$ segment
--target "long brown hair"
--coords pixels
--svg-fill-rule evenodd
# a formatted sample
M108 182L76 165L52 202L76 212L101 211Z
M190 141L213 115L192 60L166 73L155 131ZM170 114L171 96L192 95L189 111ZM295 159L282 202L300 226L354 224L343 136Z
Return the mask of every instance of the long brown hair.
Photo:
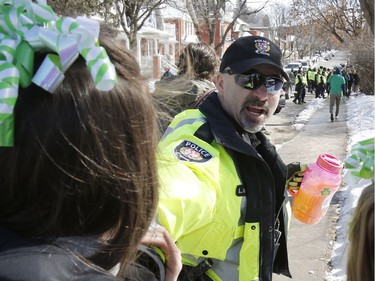
M164 132L168 125L173 119L175 115L190 107L195 101L199 97L209 90L215 88L213 81L218 69L219 64L219 60L215 53L214 49L204 43L189 43L181 52L177 66L179 68L177 77L175 77L159 81L155 83L155 90L153 94L155 98L155 103L158 108L158 116L160 131Z
M350 246L347 267L347 281L369 281L374 280L374 183L364 189L360 197L352 220L350 224L349 238Z
M19 90L19 95L15 108L15 147L0 147L0 224L22 236L29 238L49 239L74 236L95 237L102 241L102 247L90 260L106 269L121 261L126 265L131 261L136 251L136 247L148 226L154 214L158 198L158 185L155 156L158 137L155 112L146 81L140 74L140 68L133 55L113 39L113 34L108 35L108 30L103 30L99 42L106 50L116 69L118 82L114 89L107 92L97 91L84 61L81 57L65 72L65 79L53 95L34 85ZM45 55L37 54L36 61L40 63Z

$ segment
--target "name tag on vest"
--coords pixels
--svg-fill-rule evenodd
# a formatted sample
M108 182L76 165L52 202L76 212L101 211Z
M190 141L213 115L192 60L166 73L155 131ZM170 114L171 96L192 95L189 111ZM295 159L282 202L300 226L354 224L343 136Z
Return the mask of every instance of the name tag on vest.
M238 185L236 188L236 195L239 196L246 196L246 190L243 185Z

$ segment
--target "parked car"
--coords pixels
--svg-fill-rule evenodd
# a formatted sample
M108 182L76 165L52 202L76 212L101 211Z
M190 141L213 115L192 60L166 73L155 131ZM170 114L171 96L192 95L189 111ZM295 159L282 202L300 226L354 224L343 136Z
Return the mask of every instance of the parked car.
M283 109L281 108L284 108L286 104L286 100L284 95L280 95L280 97L278 105L274 113L274 115L278 113Z
M301 68L302 68L302 64L299 62L292 62L288 64L284 69L285 72L292 71L296 71Z
M310 66L308 62L309 61L303 60L299 60L299 61L302 65L302 69L304 72L308 72L307 71Z

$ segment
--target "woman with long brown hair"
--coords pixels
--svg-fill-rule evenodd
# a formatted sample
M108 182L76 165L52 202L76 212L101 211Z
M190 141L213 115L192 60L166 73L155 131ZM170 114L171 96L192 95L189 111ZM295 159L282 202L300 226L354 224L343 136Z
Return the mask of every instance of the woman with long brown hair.
M158 198L158 182L155 157L158 135L156 115L146 81L140 74L140 68L133 55L116 41L108 29L102 30L99 40L102 49L95 44L91 49L80 49L80 54L64 72L64 79L53 88L51 77L57 73L50 70L44 63L52 52L48 48L34 49L35 58L34 62L33 83L19 88L14 110L14 123L10 132L14 137L14 143L0 146L0 280L119 280L108 271L118 264L118 276L123 278L136 257L138 245L148 229L154 215ZM81 33L78 37L73 34L66 43L71 43L72 38L90 38L90 30L82 31L85 27L76 22L71 27ZM164 241L170 248L169 257L180 253L173 250L174 242L164 235ZM56 68L64 70L62 51ZM97 87L104 78L115 85ZM41 32L56 32L37 25ZM96 63L103 64L97 69L99 74L94 78ZM44 83L36 73L46 73ZM12 68L11 63L17 63L19 58L3 65ZM61 40L71 35L57 34ZM58 41L58 52L64 46ZM10 81L1 75L2 83ZM137 276L126 277L136 281ZM5 138L3 128L1 139Z

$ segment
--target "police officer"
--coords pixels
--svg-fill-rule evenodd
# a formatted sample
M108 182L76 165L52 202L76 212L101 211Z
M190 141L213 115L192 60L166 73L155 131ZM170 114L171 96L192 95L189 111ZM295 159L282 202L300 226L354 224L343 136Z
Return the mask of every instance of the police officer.
M319 69L316 76L316 93L315 98L325 98L324 94L325 88L325 74L322 69Z
M303 77L303 75L301 70L300 68L297 72L295 82L295 91L296 89L295 97L293 100L294 103L297 104L301 104L302 96L304 88Z
M280 158L275 148L261 131L265 123L273 114L278 104L283 84L289 77L283 70L280 49L268 39L260 36L249 36L239 38L230 45L222 59L216 83L217 90L206 97L196 109L187 110L177 115L165 132L159 146L158 161L160 180L160 198L156 221L165 228L175 240L182 254L184 267L179 280L260 280L271 281L273 272L291 277L288 266L287 249L287 235L288 215L285 208L288 201L285 189L287 167Z
M301 103L307 103L305 102L306 90L306 86L308 86L308 83L307 74L305 73L300 74L302 75L302 85L303 83L302 90L300 98L301 96Z
M309 68L308 72L307 70L307 75L308 91L310 93L312 93L315 88L315 82L316 68L313 69Z

